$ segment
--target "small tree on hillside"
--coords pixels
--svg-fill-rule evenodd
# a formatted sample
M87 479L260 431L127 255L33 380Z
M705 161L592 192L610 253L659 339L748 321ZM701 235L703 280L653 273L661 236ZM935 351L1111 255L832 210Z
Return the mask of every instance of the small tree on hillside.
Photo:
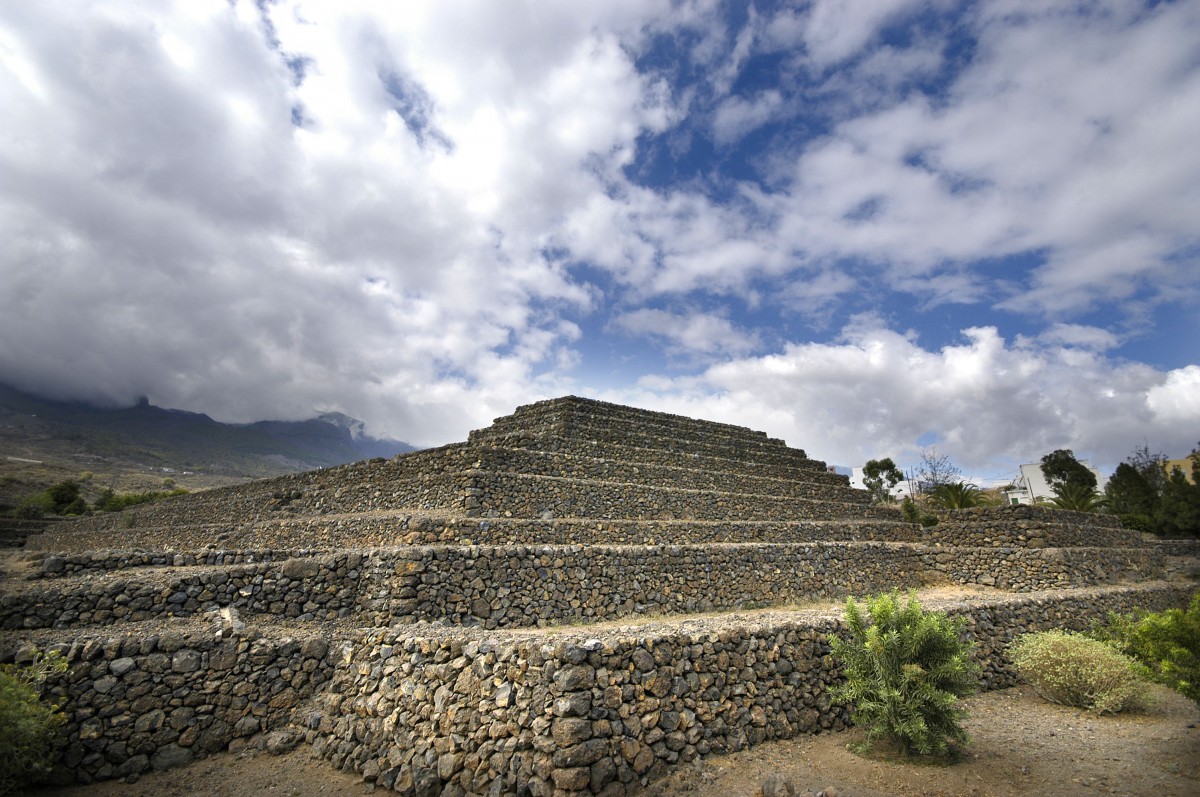
M889 503L894 500L891 495L891 489L903 479L903 475L896 466L891 458L884 458L880 460L869 460L864 467L864 485L871 494L873 503Z
M940 454L936 448L922 449L921 456L921 462L917 469L916 478L921 492L925 494L932 494L939 485L950 484L961 481L961 470L952 462L948 456Z

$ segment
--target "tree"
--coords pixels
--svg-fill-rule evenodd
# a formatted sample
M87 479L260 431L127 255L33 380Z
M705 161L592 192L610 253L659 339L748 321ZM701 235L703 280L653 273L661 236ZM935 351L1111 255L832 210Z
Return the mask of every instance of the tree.
M922 449L921 462L917 470L917 480L921 493L931 494L938 485L948 484L961 481L961 470L945 455L940 454L936 448Z
M963 640L965 618L950 618L942 612L925 612L912 593L902 602L897 592L867 599L865 614L852 598L846 602L846 638L832 636L829 641L834 655L842 660L846 682L830 692L835 700L852 703L852 720L866 728L868 745L884 739L897 743L905 753L948 755L969 739L960 722L967 714L957 699L977 692L980 667L970 658L976 644Z
M952 484L941 484L934 488L931 497L931 502L936 506L943 509L960 509L992 505L993 501L991 497L974 485L960 481Z
M894 500L891 495L891 489L903 479L903 475L895 465L891 457L878 460L873 459L867 462L864 467L864 485L871 494L872 503L889 503Z
M1097 486L1097 480L1095 474L1077 460L1071 449L1058 449L1042 457L1041 464L1041 470L1052 490L1057 493L1056 487L1068 485L1079 485L1093 489Z
M1161 453L1151 452L1148 445L1144 443L1142 447L1136 449L1126 461L1140 473L1153 490L1155 494L1160 496L1165 488L1168 474L1166 467L1167 458Z
M1055 497L1049 500L1049 504L1055 508L1081 512L1096 512L1105 506L1105 499L1093 488L1077 483L1067 483L1054 486Z
M1151 533L1154 529L1154 518L1157 512L1160 496L1156 489L1145 477L1141 471L1130 462L1124 462L1117 466L1105 487L1105 498L1109 510L1118 516L1124 528Z
M1195 465L1198 449L1192 453L1193 465L1193 482L1189 482L1181 469L1177 467L1173 469L1163 491L1156 516L1156 532L1167 536L1178 537L1200 537L1200 484L1194 483L1200 476L1200 468Z

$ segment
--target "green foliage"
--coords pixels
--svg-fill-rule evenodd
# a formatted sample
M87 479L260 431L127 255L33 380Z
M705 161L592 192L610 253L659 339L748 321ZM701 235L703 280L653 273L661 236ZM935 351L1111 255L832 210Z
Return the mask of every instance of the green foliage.
M49 515L61 515L61 516L86 514L89 510L86 500L82 497L79 482L71 478L53 485L44 491L25 497L18 506L14 514L20 518L34 519Z
M903 475L890 457L879 460L869 460L864 467L864 485L871 494L873 503L890 503L894 500L891 495L890 490L903 479Z
M1200 592L1192 597L1188 610L1172 609L1157 613L1143 612L1123 615L1111 614L1107 625L1095 631L1094 636L1145 665L1154 680L1176 690L1200 704Z
M1097 480L1095 474L1077 460L1070 449L1058 449L1042 457L1041 464L1041 470L1052 489L1061 486L1078 486L1093 489L1097 486Z
M39 519L50 512L51 508L49 502L44 493L40 493L23 499L14 511L14 516L20 519Z
M1172 471L1165 484L1155 517L1157 533L1172 537L1200 537L1200 485L1189 481L1177 466ZM1200 476L1200 469L1193 464L1193 480Z
M170 497L189 493L185 488L178 488L168 491L150 491L141 493L119 494L109 489L104 490L96 500L95 509L102 512L119 512L131 507L143 504L155 502Z
M1105 498L1092 487L1088 487L1078 483L1055 484L1052 488L1055 495L1048 503L1055 508L1081 512L1096 512L1105 507Z
M868 745L887 739L900 747L906 754L947 755L969 740L960 723L966 713L957 700L978 690L979 666L970 658L975 645L963 641L960 636L965 620L948 618L943 612L924 612L912 593L902 602L897 592L867 599L866 616L852 598L846 603L847 638L831 637L832 652L842 660L846 682L832 691L834 700L852 704L852 720L866 728Z
M52 765L58 728L66 721L56 707L40 700L41 686L50 675L66 672L66 662L60 654L37 655L29 665L0 664L0 794L5 794L18 787L32 783L49 772Z
M1105 488L1105 497L1111 511L1118 515L1126 528L1172 537L1200 537L1200 462L1200 444L1190 452L1192 478L1190 482L1184 472L1177 467L1168 473L1165 468L1167 460L1162 454L1152 452L1145 446L1135 451L1126 462L1117 467Z
M1101 642L1083 635L1061 630L1053 630L1019 636L1009 649L1008 655L1019 675L1032 685L1039 695L1051 702L1083 708L1101 714L1140 709L1148 706L1150 701L1144 670L1135 661Z
M918 507L911 497L905 497L901 505L902 516L906 522L913 523L918 523L924 527L929 527L937 525L938 521L937 517L930 513L924 511Z
M980 506L989 506L994 504L993 498L975 486L961 481L955 483L938 485L933 489L930 499L934 505L947 510L968 508Z
M1154 516L1157 510L1159 495L1156 489L1139 469L1129 462L1119 464L1105 487L1105 499L1108 509L1118 516L1125 528L1146 532L1154 531Z

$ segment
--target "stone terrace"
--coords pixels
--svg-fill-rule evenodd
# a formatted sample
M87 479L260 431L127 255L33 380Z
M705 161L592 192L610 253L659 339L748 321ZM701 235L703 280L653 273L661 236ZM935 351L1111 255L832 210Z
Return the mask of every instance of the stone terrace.
M838 621L778 612L751 621L740 615L704 620L695 634L693 614L779 607L921 585L954 585L996 593L971 610L981 638L1067 614L1073 621L1117 607L1178 605L1187 589L1162 580L1164 555L1107 518L1023 507L947 513L933 530L907 524L804 453L749 429L571 397L528 405L455 445L183 496L120 513L81 519L30 538L0 583L0 626L8 659L32 645L55 646L71 658L72 672L57 688L71 718L65 764L82 781L123 776L289 733L302 734L336 764L402 793L628 794L677 763L767 739L841 726L846 714L823 695L838 675L825 641ZM993 686L1008 682L1001 646L984 651ZM653 620L653 632L607 632L601 623ZM592 624L574 644L556 642L561 625ZM1016 605L1006 592L1040 597Z

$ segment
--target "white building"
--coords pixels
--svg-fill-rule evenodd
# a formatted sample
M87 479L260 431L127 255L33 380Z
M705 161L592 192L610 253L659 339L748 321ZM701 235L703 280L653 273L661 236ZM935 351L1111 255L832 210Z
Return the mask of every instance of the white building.
M1040 463L1028 463L1020 466L1018 478L1013 482L1016 489L1005 492L1010 502L1016 504L1032 504L1040 500L1049 500L1053 498L1054 494L1041 469ZM1080 464L1087 468L1097 479L1097 489L1102 491L1107 481L1101 474L1099 470L1091 465L1087 460L1080 460Z
M913 494L915 484L911 483L907 480L902 480L890 489L890 493L892 497L898 501ZM857 489L866 489L864 478L864 467L851 467L850 482L850 487Z

